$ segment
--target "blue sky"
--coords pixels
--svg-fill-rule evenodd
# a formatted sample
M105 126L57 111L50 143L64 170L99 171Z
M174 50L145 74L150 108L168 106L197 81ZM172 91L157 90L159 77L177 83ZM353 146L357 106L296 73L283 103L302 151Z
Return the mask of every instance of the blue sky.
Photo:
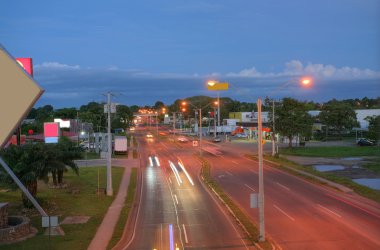
M326 101L333 98L342 99L347 98L378 97L380 92L380 0L320 0L316 1L294 0L285 1L229 0L195 0L83 1L28 1L24 0L16 1L5 0L0 9L0 43L15 57L32 57L35 69L35 80L46 90L37 105L51 104L55 107L77 107L90 101L104 101L103 93L110 91L117 92L116 102L127 104L152 105L159 99L170 105L175 99L196 95L216 95L206 91L205 82L209 78L231 83L230 90L221 94L238 100L251 101L268 95L278 98L289 96L302 100ZM314 87L307 90L296 87L297 78L306 74L314 76Z

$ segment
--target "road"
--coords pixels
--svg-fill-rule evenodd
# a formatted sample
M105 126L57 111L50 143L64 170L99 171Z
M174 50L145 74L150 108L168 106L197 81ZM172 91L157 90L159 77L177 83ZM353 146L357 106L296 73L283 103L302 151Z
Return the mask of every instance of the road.
M380 249L380 208L379 204L355 195L343 193L324 186L317 185L300 178L274 168L264 165L265 214L266 228L266 233L281 249ZM258 192L258 162L245 158L242 147L237 148L232 144L224 144L223 146L217 145L216 150L207 150L218 154L203 153L211 164L213 177L234 200L257 222L258 210L249 208L249 194ZM183 150L191 150L191 145L184 145ZM205 147L210 147L206 142Z
M134 238L128 246L128 249L225 249L252 249L243 239L237 227L232 223L230 218L202 184L198 178L198 173L200 166L191 153L182 151L173 143L169 141L161 141L156 138L151 139L145 138L144 132L136 133L139 143L139 150L141 159L142 177L142 192Z

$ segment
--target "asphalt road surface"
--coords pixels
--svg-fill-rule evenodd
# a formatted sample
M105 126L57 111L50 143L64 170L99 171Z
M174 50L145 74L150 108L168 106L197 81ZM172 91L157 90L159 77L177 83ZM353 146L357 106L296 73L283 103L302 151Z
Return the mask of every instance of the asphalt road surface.
M274 168L264 165L265 218L266 233L276 244L280 249L380 249L380 204L354 194L346 194L328 187L318 185ZM234 144L224 145L214 145L214 149L207 149L213 145L205 142L204 147L209 151L202 154L212 164L212 174L214 178L233 199L257 222L258 210L250 208L249 197L251 193L258 193L258 162L245 158L241 145L236 148ZM191 144L182 144L183 150L192 150Z
M221 206L202 184L198 178L198 173L200 165L192 155L191 151L184 151L175 144L167 140L161 141L156 138L146 138L144 132L136 131L136 135L139 141L139 148L141 160L142 175L142 193L135 232L135 236L129 245L128 249L233 249L253 249L244 240L238 228L231 222L231 218L224 211Z

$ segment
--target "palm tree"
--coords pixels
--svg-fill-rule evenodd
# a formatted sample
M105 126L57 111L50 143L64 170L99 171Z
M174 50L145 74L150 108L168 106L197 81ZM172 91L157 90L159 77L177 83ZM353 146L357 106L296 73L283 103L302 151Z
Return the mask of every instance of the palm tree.
M1 151L0 154L10 167L15 174L26 187L31 194L35 197L37 194L37 182L40 178L46 182L48 181L48 173L52 172L54 185L61 185L63 182L63 173L67 170L67 166L74 170L75 174L79 174L79 170L73 159L81 159L81 150L72 142L69 139L62 137L57 144L45 144L41 143L35 144L28 144L21 146L11 146ZM10 177L3 172L0 172L0 178L3 182L9 184L13 183ZM30 207L33 205L22 192L22 199L25 207Z
M50 155L48 164L49 170L52 174L53 179L53 183L55 186L63 184L63 176L64 172L67 172L67 167L71 168L79 176L79 167L75 164L74 160L82 158L82 149L80 148L74 143L65 137L60 137L58 144L54 145L50 145L48 151Z
M48 169L46 166L46 156L44 153L44 144L39 144L28 144L21 147L19 146L11 146L1 152L1 154L6 162L12 169L15 174L25 186L31 194L35 197L37 193L37 179L47 179L48 173ZM26 196L22 192L22 200L25 207L31 207L32 205ZM9 184L13 183L10 177L4 173L1 175L4 182Z

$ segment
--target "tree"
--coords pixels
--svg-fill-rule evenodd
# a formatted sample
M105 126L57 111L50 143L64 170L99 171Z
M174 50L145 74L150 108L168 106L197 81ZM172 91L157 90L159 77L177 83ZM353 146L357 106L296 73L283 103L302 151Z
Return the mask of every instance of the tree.
M298 135L305 136L311 133L312 126L313 122L312 117L308 114L304 103L303 103L291 98L284 98L280 104L280 105L276 107L275 114L275 125L276 131L285 136L289 139L289 147L292 147L292 141L294 137ZM273 124L272 117L272 111L268 113L269 119Z
M71 168L78 176L79 172L79 167L75 164L74 160L82 158L82 150L77 145L77 144L65 137L60 137L58 144L48 144L51 155L48 159L49 159L48 165L53 177L53 183L55 186L63 184L63 176L64 172L67 172L67 167Z
M42 143L32 144L26 144L22 146L16 146L12 145L7 148L2 150L0 153L15 174L35 198L37 194L37 181L41 179L48 183L48 173L52 172L54 185L58 185L63 183L63 173L67 171L67 167L73 169L75 173L79 174L79 170L73 160L81 158L81 152L79 148L74 145L76 144L64 137L61 137L58 144L46 144ZM1 182L11 184L13 182L7 174L1 173ZM26 196L22 192L22 199L25 207L31 207L32 205Z
M131 123L133 119L133 115L130 110L128 106L124 105L118 105L116 108L116 114L114 117L113 124L112 124L114 128L122 128L124 129L130 126L130 122Z
M54 114L54 116L63 119L75 119L77 116L77 112L78 112L76 108L64 108L60 109L57 109Z
M368 130L368 138L376 141L380 140L380 116L370 116L365 118L369 123Z
M352 106L345 102L340 102L334 99L323 106L319 115L319 118L322 123L326 125L326 130L333 128L338 134L341 139L341 132L346 129L349 130L358 125L356 118L356 114ZM326 133L327 135L327 130Z
M37 180L42 179L47 180L48 174L48 168L46 164L45 145L41 143L36 144L27 144L23 146L16 146L12 145L7 148L2 150L1 154L4 160L10 167L14 173L20 180L34 197L37 195ZM26 196L22 192L22 200L25 207L32 207L31 203ZM3 173L2 176L2 182L10 184L14 182L12 180L8 175Z

